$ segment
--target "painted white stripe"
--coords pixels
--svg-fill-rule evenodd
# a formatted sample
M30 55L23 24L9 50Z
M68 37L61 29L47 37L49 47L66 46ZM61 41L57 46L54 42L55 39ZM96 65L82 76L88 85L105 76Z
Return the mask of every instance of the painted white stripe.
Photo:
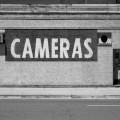
M86 106L95 107L120 107L120 105L88 105Z

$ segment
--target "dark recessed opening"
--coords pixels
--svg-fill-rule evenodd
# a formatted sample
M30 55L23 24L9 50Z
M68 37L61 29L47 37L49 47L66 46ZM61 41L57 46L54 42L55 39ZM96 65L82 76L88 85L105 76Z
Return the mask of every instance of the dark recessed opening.
M116 0L116 4L120 4L120 0Z
M107 41L107 36L106 35L102 35L101 37L101 41L104 43L108 42Z
M115 52L114 54L116 59L117 58L118 60L119 56L119 52Z

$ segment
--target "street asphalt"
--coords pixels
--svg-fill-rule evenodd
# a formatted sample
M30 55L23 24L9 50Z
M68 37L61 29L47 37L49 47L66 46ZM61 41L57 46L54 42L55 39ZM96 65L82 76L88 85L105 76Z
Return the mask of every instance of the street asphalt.
M120 99L100 99L94 100L96 99L0 99L0 120L120 120Z

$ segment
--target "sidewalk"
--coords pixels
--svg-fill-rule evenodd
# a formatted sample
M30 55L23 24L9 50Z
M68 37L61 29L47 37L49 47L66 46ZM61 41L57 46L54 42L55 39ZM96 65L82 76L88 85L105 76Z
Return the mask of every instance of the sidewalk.
M0 96L1 100L3 98L71 98L69 99L76 98L97 98L95 99L100 98L118 98L116 99L120 98L120 88L114 87L112 88L0 88Z

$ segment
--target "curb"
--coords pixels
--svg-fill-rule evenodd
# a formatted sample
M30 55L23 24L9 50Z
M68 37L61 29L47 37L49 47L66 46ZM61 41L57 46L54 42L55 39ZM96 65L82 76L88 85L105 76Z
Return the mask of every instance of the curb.
M119 99L120 97L120 88L115 88L116 87L112 88L0 88L0 99L9 98L19 98L17 99L22 98L22 99L27 98L43 98L48 99L53 98L57 99L59 98L63 98L67 99L67 98L71 99L75 99L79 98L84 99L110 99L108 98L115 99Z

